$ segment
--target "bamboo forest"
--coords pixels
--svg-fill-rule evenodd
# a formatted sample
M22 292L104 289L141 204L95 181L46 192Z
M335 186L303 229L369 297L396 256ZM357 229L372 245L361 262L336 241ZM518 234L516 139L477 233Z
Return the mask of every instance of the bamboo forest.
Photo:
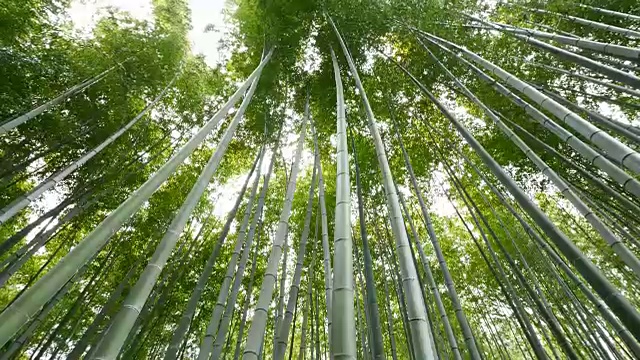
M385 360L464 359L640 359L640 2L633 0L0 0L0 359ZM146 17L129 10L147 8Z

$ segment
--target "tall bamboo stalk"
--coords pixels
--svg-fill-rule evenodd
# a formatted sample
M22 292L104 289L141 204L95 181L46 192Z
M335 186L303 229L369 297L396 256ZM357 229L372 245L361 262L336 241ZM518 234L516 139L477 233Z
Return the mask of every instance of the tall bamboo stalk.
M315 186L317 167L314 163L310 185L306 210L301 238L299 245L294 273L290 286L289 295L286 308L286 312L280 325L276 330L277 334L276 338L277 340L276 349L274 357L275 360L282 360L285 356L291 325L294 320L294 309L297 305L299 297L300 283L302 275L303 265L306 252L307 242L309 236L315 190ZM293 347L293 342L290 346Z
M360 180L360 171L354 137L352 135L351 141L354 160L356 179L356 187L358 203L358 208L360 231L363 244L364 269L367 306L369 313L372 344L371 348L372 354L374 360L382 360L386 359L384 348L384 340L382 336L382 328L380 322L380 318L374 277L373 264L366 226L366 219L364 211L364 202Z
M544 231L554 243L591 285L612 310L627 327L636 339L640 339L640 314L618 290L604 276L599 270L571 241L540 209L515 182L471 134L437 99L431 92L410 73L402 67L401 68L423 92L440 110L454 126L460 134L480 157L485 164L514 197L516 200L531 217Z
M291 212L293 197L296 187L296 182L298 174L306 132L307 123L309 118L309 105L308 100L305 109L305 116L303 120L294 160L288 185L286 195L277 230L267 264L260 291L258 301L255 308L245 348L243 354L243 360L249 360L258 359L262 347L264 343L264 337L267 321L268 309L274 290L277 268L282 256L282 247L284 239L288 230L288 223Z
M354 309L353 247L351 235L351 198L348 153L347 132L343 94L343 90L339 66L334 51L330 48L336 85L337 144L336 155L337 168L336 189L335 224L334 233L334 262L333 293L331 302L332 310L332 329L331 336L334 347L332 352L334 359L351 359L350 346L345 344L349 341L355 326L353 317Z
M243 84L236 91L223 107L163 166L146 182L104 220L47 273L12 304L0 314L0 321L3 325L0 329L0 346L4 345L22 326L28 322L47 301L53 297L56 293L73 275L79 268L83 266L140 207L151 196L207 136L234 105L268 62L272 54L272 49L266 55L260 64Z
M317 135L314 128L312 128L314 144L314 148L315 162L318 168L318 191L321 219L321 229L323 256L323 262L325 293L325 306L327 323L329 348L333 350L332 343L332 339L331 335L332 331L332 307L333 281L330 248L328 238L328 233L327 216L324 187L324 180L321 160L318 146Z
M212 251L208 258L203 270L199 277L195 287L192 292L185 309L172 336L169 346L165 355L165 360L173 360L177 358L179 349L188 331L202 293L208 281L221 248L228 235L230 229L248 186L250 180L258 164L261 163L264 156L264 147L259 153L250 172L248 174L232 209L227 215L227 219L220 233ZM260 170L258 166L258 180Z
M640 182L619 168L613 163L594 150L588 145L556 123L550 118L527 102L522 99L509 90L503 85L489 76L481 70L459 55L442 46L437 42L431 41L442 49L453 55L478 74L480 78L488 83L499 92L507 97L516 105L522 108L535 120L557 136L581 155L589 162L602 170L627 190L638 197L640 197Z
M417 358L424 359L430 359L435 357L430 346L431 333L429 328L424 301L417 277L417 273L411 257L408 240L393 179L391 173L388 161L384 152L384 146L375 123L374 115L368 100L363 86L352 58L337 28L329 16L328 19L343 50L363 102L368 119L369 129L373 137L380 168L382 173L385 194L392 227L396 243L396 249L400 262L402 283L407 299L407 309L410 322L410 332ZM341 358L350 359L355 358L355 344L345 333L333 331L332 336L335 355L340 354ZM347 313L343 317L350 317ZM349 328L343 331L351 331Z
M35 108L28 112L10 120L0 125L0 135L4 134L18 126L30 120L46 111L52 107L77 94L89 87L97 83L107 76L112 71L122 64L120 64L112 66L112 67L87 80L68 89L53 99ZM123 63L129 60L127 58Z

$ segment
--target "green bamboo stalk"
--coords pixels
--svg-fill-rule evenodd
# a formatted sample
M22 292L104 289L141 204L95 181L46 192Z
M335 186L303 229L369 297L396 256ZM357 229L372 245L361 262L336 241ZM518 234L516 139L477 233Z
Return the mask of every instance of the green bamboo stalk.
M299 242L296 264L293 277L291 282L285 314L279 328L276 328L277 332L276 340L277 338L276 350L274 356L274 360L282 360L285 356L291 325L294 320L293 315L298 302L298 295L300 288L300 283L302 275L302 270L306 252L307 240L309 236L315 190L315 186L317 166L314 163L310 185L306 211L301 239ZM293 343L290 345L293 347Z
M471 134L435 97L432 93L410 73L406 69L401 68L412 80L431 100L455 127L462 136L494 174L509 191L523 208L546 233L560 250L591 285L612 310L627 327L636 339L640 339L640 314L629 302L604 276L599 270L571 241L540 209L515 182Z
M436 42L429 40L433 43L454 56L478 74L480 78L490 84L496 90L510 99L513 103L522 108L535 120L557 136L565 143L575 150L589 162L605 172L613 179L627 190L640 198L640 182L639 182L594 150L588 145L556 123L543 113L519 97L478 68L462 57Z
M208 135L233 106L261 71L271 57L273 51L270 51L250 76L236 91L223 107L177 153L146 182L104 220L45 275L0 314L0 321L3 325L0 329L0 346L6 344L17 331L30 320L47 301L53 297L56 293L103 245L107 243L109 239L149 198Z
M430 346L431 333L429 328L424 301L417 277L417 272L411 258L408 239L401 212L397 194L387 158L384 153L384 146L375 123L374 115L368 100L363 86L352 58L337 28L329 16L328 19L339 41L363 101L368 119L369 129L373 137L380 168L382 173L385 194L392 227L401 269L402 283L407 299L407 310L410 321L411 335L417 358L422 359L430 359L435 357ZM340 331L332 331L333 354L342 359L353 359L355 355L355 343L349 333L354 331L350 328L345 328ZM343 313L342 318L350 318L349 314ZM334 311L334 315L340 312Z
M224 242L228 235L228 233L237 213L238 209L241 204L249 183L258 163L261 163L264 156L264 147L256 157L252 168L248 174L232 209L227 215L227 219L220 233L212 251L193 291L192 292L184 312L178 323L173 335L165 356L165 360L172 360L176 359L180 347L188 331L199 301L213 270L214 265Z
M156 282L162 270L169 258L187 222L208 186L222 159L249 104L257 86L259 78L255 77L241 105L214 152L192 188L157 248L149 263L125 300L121 310L115 317L111 327L105 335L101 344L94 353L94 358L101 359L115 359L123 346L127 336Z
M332 352L334 359L350 359L350 348L344 344L349 341L355 325L353 321L354 317L349 315L354 313L353 246L351 236L351 199L346 120L342 84L338 62L333 49L330 49L332 60L336 85L337 145L336 160L337 166L334 241L334 265L333 290L331 305L333 325L331 335L334 347Z
M384 341L382 333L374 276L373 267L373 262L369 245L368 236L366 228L366 218L364 212L364 202L360 180L360 172L354 138L352 134L351 138L352 150L354 160L356 179L356 187L358 202L358 209L360 230L363 246L364 267L367 302L367 306L370 318L370 328L372 336L372 355L374 360L385 360Z
M247 340L243 355L243 360L251 360L258 359L263 344L267 320L268 309L274 290L277 268L282 255L282 244L288 230L288 223L291 212L293 197L296 186L296 182L300 164L306 131L307 124L309 117L309 107L307 98L307 104L305 108L305 117L302 123L294 161L291 172L286 195L277 230L272 247L263 279L259 296L251 323Z

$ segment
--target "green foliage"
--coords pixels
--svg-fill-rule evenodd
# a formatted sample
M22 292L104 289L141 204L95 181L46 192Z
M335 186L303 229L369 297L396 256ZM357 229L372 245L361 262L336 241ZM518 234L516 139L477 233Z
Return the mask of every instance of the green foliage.
M5 308L25 289L37 281L152 175L219 109L238 85L253 71L268 48L276 51L263 71L256 93L209 189L199 204L123 348L122 358L162 358L197 280L217 239L232 197L260 147L280 144L256 245L258 253L253 297L248 298L246 273L234 316L236 323L246 300L253 310L279 219L294 145L307 93L323 169L331 253L333 245L336 192L335 138L336 126L335 82L329 49L336 51L344 82L349 141L353 138L360 168L385 348L390 359L390 320L400 359L410 359L407 335L403 326L399 279L378 162L361 101L327 18L333 18L353 56L382 135L394 180L407 200L464 359L469 356L460 327L415 197L395 131L397 126L426 199L448 267L480 349L494 357L502 351L515 358L527 358L520 349L529 345L510 305L510 296L521 298L539 336L548 329L515 273L521 270L528 283L537 285L578 353L586 357L595 347L587 332L592 328L611 335L597 339L613 340L616 332L599 314L592 303L525 230L465 158L470 159L494 187L507 193L436 107L408 79L394 62L407 68L454 113L484 147L571 240L637 308L640 304L639 281L583 218L481 110L461 94L424 49L414 27L461 45L530 83L544 86L593 111L608 111L617 120L637 126L639 99L533 64L538 63L589 76L602 76L503 33L467 27L470 22L461 13L486 14L491 19L530 29L542 25L589 39L637 48L639 40L581 25L556 15L531 12L534 7L637 30L639 24L560 0L546 2L512 1L491 6L479 1L343 1L237 0L228 4L229 23L235 27L220 49L229 55L227 63L211 68L202 56L192 55L189 43L190 9L185 0L153 0L153 21L140 21L114 8L99 19L89 38L76 38L66 14L67 1L7 0L0 10L0 120L9 120L49 100L69 88L110 68L114 69L102 80L0 138L0 207L4 207L100 144L143 110L175 77L175 82L158 104L135 126L18 215L0 226L0 244L65 200L69 203L0 253L3 262L22 246L35 251L0 290L0 307ZM93 345L108 326L146 264L229 123L230 115L112 238L28 338L18 356L34 353L56 331L46 351L61 357L70 353L123 280L126 286L88 341ZM563 156L569 163L514 129L549 166L564 178L636 255L640 255L640 222L634 217L638 199L485 82L451 54L423 40L445 66L490 108L522 127ZM327 346L321 237L311 224L293 339L293 355L297 358L305 306L310 327L312 314L319 321L321 350ZM195 359L223 278L244 210L242 205L221 251L187 334L183 356ZM312 136L308 137L289 224L289 275L302 232L311 172ZM482 255L465 226L466 222L475 238L490 228L520 268L510 268L502 252L496 255L506 270L506 278L495 277ZM445 170L449 164L490 225L477 225ZM450 354L438 314L431 314L437 343L443 356ZM639 14L636 2L619 0L605 4L609 10ZM270 358L273 321L269 319L264 350L265 358ZM30 241L60 223L37 250ZM226 358L230 358L239 334L231 328ZM636 150L639 145L609 129L602 129ZM560 351L558 339L543 340L546 351ZM620 68L633 64L585 53ZM360 247L359 226L352 208L354 243ZM355 273L360 306L364 303L364 285ZM534 224L508 195L507 199L529 224ZM509 280L516 292L506 295L500 287ZM319 307L309 312L308 287ZM425 303L433 310L435 303L427 287ZM306 328L308 356L311 352L311 328ZM318 203L314 202L312 220L318 216ZM611 197L609 189L620 193L622 198ZM317 257L313 269L311 258L315 247ZM571 127L559 125L579 137ZM9 270L0 267L0 277Z

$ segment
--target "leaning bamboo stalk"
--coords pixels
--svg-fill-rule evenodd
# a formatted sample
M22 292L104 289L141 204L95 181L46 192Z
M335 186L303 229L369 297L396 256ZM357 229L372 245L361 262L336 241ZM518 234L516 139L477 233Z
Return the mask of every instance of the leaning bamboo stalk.
M578 138L557 124L551 119L543 113L521 98L508 89L498 81L492 78L483 71L462 57L435 41L428 40L454 56L465 64L479 75L481 79L488 83L496 90L510 99L515 104L520 107L535 120L557 136L581 155L592 164L601 169L624 188L638 197L640 197L640 182L629 175Z
M384 189L391 223L396 243L396 248L400 263L402 283L407 299L407 309L410 320L410 333L416 357L420 359L429 359L435 357L430 346L432 335L428 325L425 304L417 277L417 272L412 260L406 231L395 186L380 134L375 123L375 118L353 60L337 28L329 16L328 19L341 46L365 107L368 120L369 129L373 138L380 168L383 178ZM333 354L345 359L355 358L355 344L348 335L353 330L345 328L343 332L333 331ZM347 318L350 314L344 314L343 318Z
M77 94L89 87L97 83L107 76L110 72L122 64L118 64L87 80L68 89L53 99L35 108L28 112L10 120L0 125L0 135L4 134L18 126L32 119L46 111L52 107ZM123 63L127 61L127 58Z
M125 300L121 310L115 317L109 330L103 337L103 341L94 354L95 359L116 359L134 323L170 256L189 218L205 192L223 157L240 123L256 89L260 78L256 77L245 96L241 105L209 160L199 176L161 241L147 266Z
M135 125L142 117L158 103L174 83L177 79L178 75L176 75L154 100L148 104L145 108L128 123L106 139L100 144L71 164L47 179L25 194L21 196L0 210L0 225L2 225L42 195L46 191L50 189L65 179L70 174L83 165L106 147L115 141L122 135Z
M555 71L560 73L596 84L612 89L615 91L623 93L640 98L640 91L635 90L609 82L605 81L589 76L573 72L567 70L544 64L532 62L531 64L535 66Z
M565 156L561 154L556 150L536 137L536 136L512 121L503 117L500 113L497 114L501 116L503 121L505 121L517 130L532 140L546 151L558 158L569 167L577 171L592 182L596 184L608 194L608 195L613 197L629 210L635 213L640 213L640 207L621 194L617 191L613 189L607 184L599 178L594 175Z
M267 264L260 291L257 304L256 305L243 355L243 360L257 360L260 356L261 350L264 343L264 335L266 328L268 308L272 298L276 281L276 274L278 265L281 259L283 242L288 230L288 223L291 212L293 197L296 188L296 184L309 115L308 100L305 110L305 118L303 119L294 160L292 167L288 185L286 195L277 230Z
M539 90L555 99L557 101L564 105L577 111L585 112L591 121L616 133L623 136L639 145L640 145L640 135L636 134L612 121L608 118L596 112L583 107L562 97L558 94L547 89L540 87Z
M590 284L635 337L640 339L640 314L629 302L585 255L571 241L544 213L515 182L473 136L437 99L426 87L404 68L400 67L422 91L440 110L454 126L492 172L509 191L523 208L545 232L558 248L569 260Z
M613 16L622 18L626 20L639 21L640 21L640 16L635 15L631 14L614 11L602 8L595 7L583 4L576 3L576 5L580 7L589 9L594 11L600 13Z
M174 332L165 356L165 360L174 360L177 358L179 349L187 333L202 294L212 272L216 260L219 254L221 248L227 236L246 191L251 177L257 165L261 160L264 155L262 149L257 157L251 170L247 176L244 183L239 192L235 203L232 209L227 215L227 219L219 235L213 250L209 256L202 272L199 277L195 287L191 294L183 314L180 319Z
M152 195L207 136L234 105L253 81L259 74L271 57L273 51L269 51L260 64L243 84L236 91L220 110L164 165L148 180L104 220L76 246L53 268L11 305L0 314L0 321L3 325L0 329L0 346L4 345L42 307L73 275L80 267L89 261L92 257L110 238L140 207Z
M527 10L534 12L545 14L549 14L554 15L566 20L579 24L602 30L620 34L630 38L640 38L640 32L607 24L602 23L564 14L561 14L541 9L527 8Z
M125 288L129 286L130 280L141 263L138 260L128 271L125 276L120 282L114 291L110 295L107 301L93 320L91 324L84 332L82 336L67 357L67 359L74 360L80 359L83 354L90 343L93 337L98 331L102 321L111 311L115 307L117 302L120 298Z
M640 155L635 151L593 125L576 114L520 79L499 67L491 62L486 60L474 53L448 41L441 38L424 33L428 37L451 46L461 51L464 55L493 73L508 84L524 94L538 104L556 116L563 122L575 130L594 144L612 156L622 164L637 174L640 174Z
M310 185L306 211L301 239L299 243L296 264L293 277L291 282L286 309L283 319L280 324L279 328L276 328L277 333L276 337L277 341L274 359L279 360L284 359L291 326L293 320L294 310L298 301L298 295L300 288L300 283L302 275L303 265L306 252L307 242L309 236L315 190L315 184L317 167L314 163ZM293 343L290 345L293 347Z
M500 31L518 34L543 39L551 40L565 45L569 45L581 48L586 50L593 51L609 55L622 57L630 60L637 61L640 59L640 50L631 47L589 40L582 38L570 37L552 33L531 29L518 27L506 24L495 22L491 22L490 24L496 25Z
M434 278L428 260L426 256L416 229L407 207L406 202L401 194L399 194L400 201L408 222L410 230L417 248L427 280L427 284L432 293L435 300L436 304L451 350L454 359L462 359L455 336L447 315L441 295ZM472 347L470 347L470 354L472 359L481 359L474 342ZM476 350L475 354L472 350Z
M569 37L573 38L577 38L579 37L569 32L563 31L554 27L537 22L532 21L528 20L522 20L526 23L546 30L551 32L560 34Z
M626 246L582 200L571 190L566 182L548 165L517 135L472 92L453 75L427 47L422 44L431 57L463 93L485 113L505 135L510 140L515 144L558 189L560 192L591 225L608 245L629 268L638 276L640 276L640 261Z

